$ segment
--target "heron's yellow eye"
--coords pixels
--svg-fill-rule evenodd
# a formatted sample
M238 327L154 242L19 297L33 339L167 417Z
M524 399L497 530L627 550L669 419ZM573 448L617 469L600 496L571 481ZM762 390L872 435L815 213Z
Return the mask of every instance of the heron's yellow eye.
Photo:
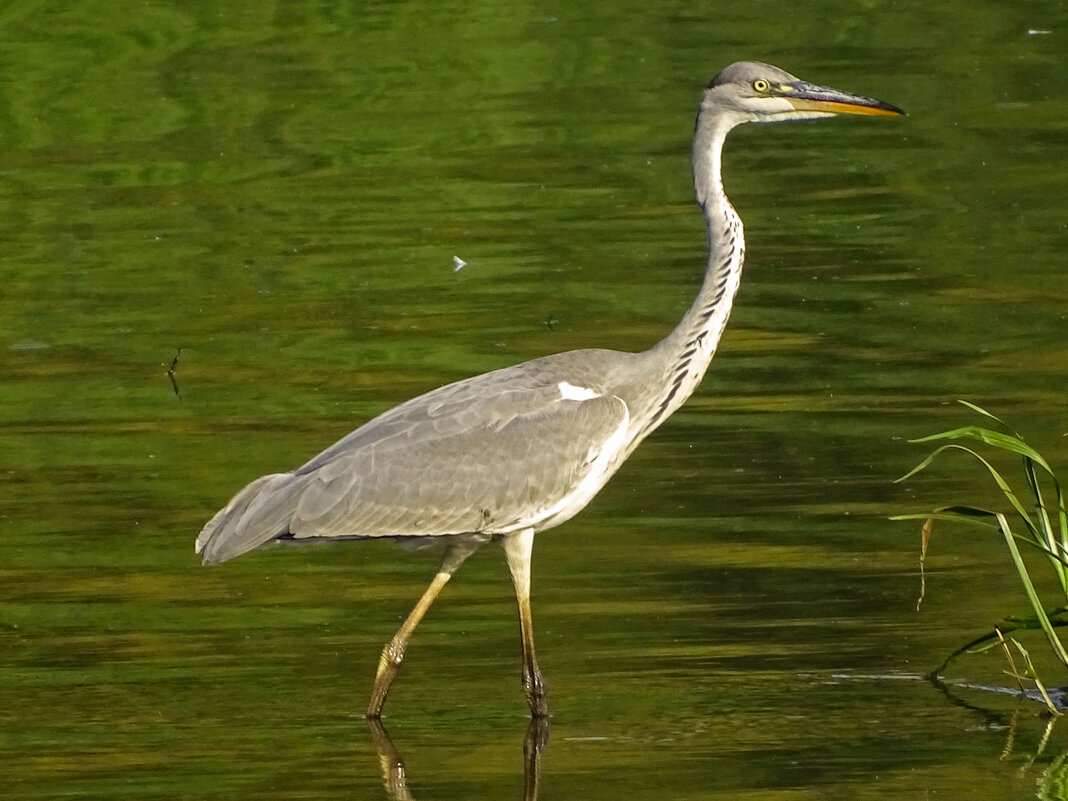
M756 79L753 84L754 89L758 92L766 92L770 87L769 82L763 79Z

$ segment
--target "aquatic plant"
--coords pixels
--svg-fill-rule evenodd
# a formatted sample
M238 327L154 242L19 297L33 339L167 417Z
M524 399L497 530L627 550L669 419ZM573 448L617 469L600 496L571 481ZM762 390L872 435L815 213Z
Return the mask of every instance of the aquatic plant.
M1013 620L1011 626L999 628L957 650L935 672L936 676L956 655L985 646L1007 646L1003 634L1018 628L1041 628L1056 658L1068 670L1068 653L1054 629L1061 624L1068 602L1068 518L1061 484L1045 459L1001 419L975 404L959 401L965 406L995 422L1001 431L973 424L912 440L917 443L947 441L896 482L903 482L928 466L946 451L960 451L974 458L985 467L1009 507L1009 511L996 511L965 505L941 507L927 514L908 514L893 516L894 520L923 519L921 568L934 520L946 520L1001 534L1034 614L1034 619ZM1039 595L1020 549L1021 544L1042 555L1056 577L1061 592L1058 604L1049 612ZM973 447L965 446L962 441L978 442L996 450L1018 455L1022 460L1029 504L1025 505L1020 496L991 461ZM1039 678L1028 653L1017 640L1010 638L1024 660L1027 670L1022 674L1013 667L1011 673L1019 680L1029 679L1034 682L1044 703L1054 712L1065 705L1054 702ZM1059 702L1064 692L1051 691ZM1053 500L1052 506L1047 503L1047 497Z

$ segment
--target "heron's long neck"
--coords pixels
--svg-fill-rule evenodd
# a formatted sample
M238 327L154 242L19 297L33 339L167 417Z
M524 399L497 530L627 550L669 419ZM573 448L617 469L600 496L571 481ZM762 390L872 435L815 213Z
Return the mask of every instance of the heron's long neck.
M694 143L693 166L696 197L707 219L709 261L700 290L694 302L674 330L648 353L666 372L645 432L650 431L684 402L700 382L713 356L727 321L740 280L744 256L744 239L741 221L730 204L723 190L721 176L722 145L731 125L713 115L711 120L698 119Z

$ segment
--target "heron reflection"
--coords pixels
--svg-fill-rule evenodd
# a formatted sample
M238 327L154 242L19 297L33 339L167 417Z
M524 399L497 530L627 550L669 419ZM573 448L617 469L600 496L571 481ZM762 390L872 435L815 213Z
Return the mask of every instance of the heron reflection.
M391 801L416 801L409 789L406 769L402 758L380 718L368 718L369 729L379 758L384 787ZM549 721L544 718L533 718L528 725L524 738L523 749L524 801L536 801L538 794L542 754L547 746L549 733Z

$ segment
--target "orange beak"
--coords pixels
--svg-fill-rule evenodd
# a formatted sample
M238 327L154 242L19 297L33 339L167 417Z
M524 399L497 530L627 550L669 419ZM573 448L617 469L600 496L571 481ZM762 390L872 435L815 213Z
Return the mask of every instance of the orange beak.
M781 97L787 100L797 110L831 113L886 116L896 116L906 114L903 110L895 106L872 98L845 93L837 90L799 81L783 85Z

